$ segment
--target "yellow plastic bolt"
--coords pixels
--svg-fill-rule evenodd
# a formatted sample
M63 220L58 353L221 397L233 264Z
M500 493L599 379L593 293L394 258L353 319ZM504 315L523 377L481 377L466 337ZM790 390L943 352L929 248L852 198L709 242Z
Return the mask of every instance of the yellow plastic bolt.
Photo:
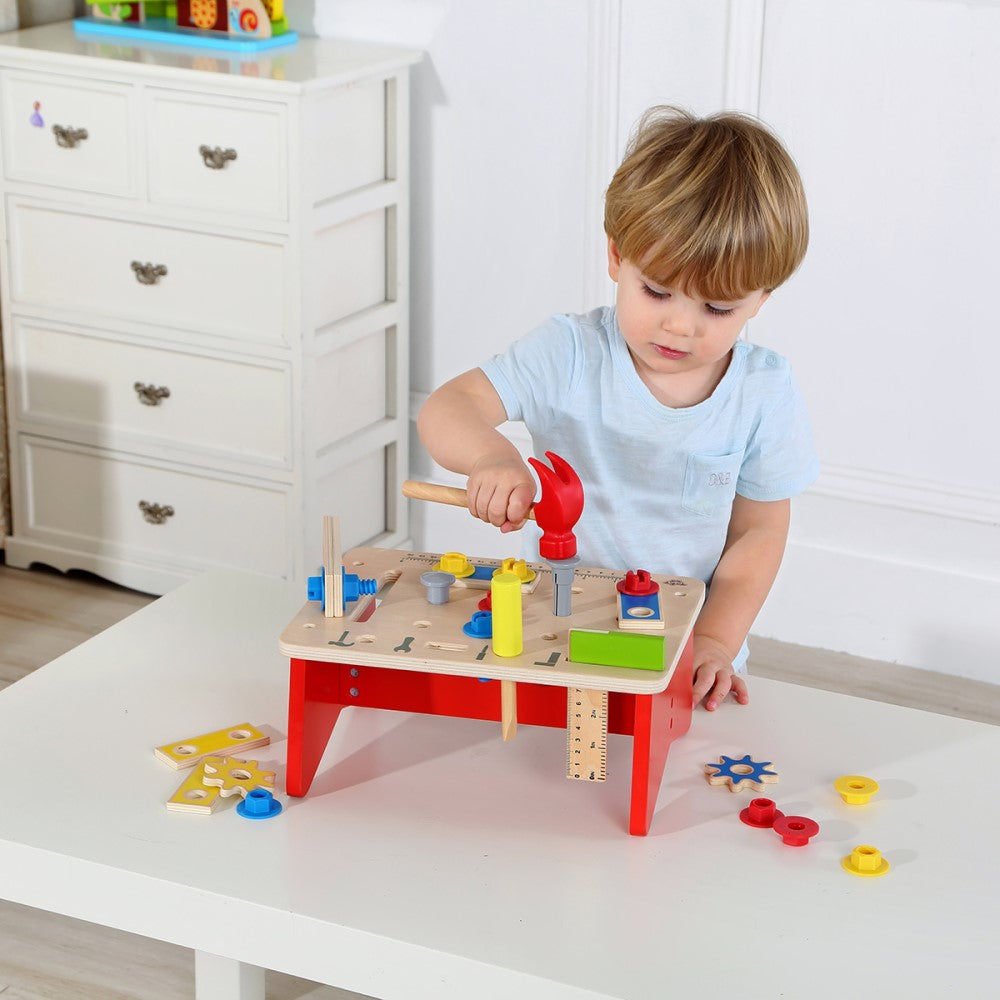
M475 572L475 568L463 553L455 552L442 553L439 563L433 567L434 570L452 573L458 579L470 576Z
M493 630L492 643L493 652L498 656L511 657L519 655L523 650L523 633L521 579L515 574L502 572L493 576L491 583L492 607L492 626Z
M512 558L503 558L501 567L495 571L494 575L501 573L513 573L518 576L522 583L528 583L535 579L536 575L535 571L528 566L525 560Z
M870 778L858 775L846 775L834 780L834 788L842 797L847 804L866 804L879 789L878 783Z
M842 867L847 871L853 874L864 877L879 877L887 873L890 868L889 863L874 846L867 845L858 845L850 854L842 859Z

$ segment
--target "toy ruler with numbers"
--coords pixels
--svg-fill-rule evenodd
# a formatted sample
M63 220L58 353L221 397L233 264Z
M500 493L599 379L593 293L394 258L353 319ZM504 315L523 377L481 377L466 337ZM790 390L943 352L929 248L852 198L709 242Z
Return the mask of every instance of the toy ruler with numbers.
M567 688L567 777L571 779L605 781L607 774L608 691Z

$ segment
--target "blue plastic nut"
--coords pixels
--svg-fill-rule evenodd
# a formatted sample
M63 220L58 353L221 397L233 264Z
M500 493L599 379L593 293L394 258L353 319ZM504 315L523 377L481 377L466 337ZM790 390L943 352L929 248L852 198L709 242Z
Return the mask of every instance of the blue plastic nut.
M362 578L355 574L348 574L345 568L341 569L345 602L354 602L363 594L376 594L378 589L378 581L374 578ZM307 600L317 600L325 610L325 573L318 576L311 576L307 578Z
M474 613L469 621L463 625L463 632L468 636L475 638L492 638L492 613L488 611L478 611Z
M271 792L263 788L257 788L248 792L245 798L237 804L237 813L245 818L258 820L274 817L282 811L283 805L275 799Z

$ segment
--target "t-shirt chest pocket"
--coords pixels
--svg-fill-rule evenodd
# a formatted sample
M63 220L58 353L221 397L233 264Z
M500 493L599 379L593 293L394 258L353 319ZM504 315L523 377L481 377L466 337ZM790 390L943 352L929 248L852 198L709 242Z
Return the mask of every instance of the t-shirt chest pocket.
M714 516L731 507L735 494L743 453L732 453L723 456L701 455L691 455L688 459L681 505L687 510L703 516Z

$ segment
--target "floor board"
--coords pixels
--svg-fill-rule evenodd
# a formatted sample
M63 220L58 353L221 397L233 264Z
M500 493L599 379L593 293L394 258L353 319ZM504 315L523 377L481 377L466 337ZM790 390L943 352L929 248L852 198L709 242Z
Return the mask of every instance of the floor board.
M194 994L194 961L190 950L0 900L0 1000L190 1000ZM10 684L154 600L87 575L69 576L40 570L24 571L0 565L0 688ZM751 638L750 674L1000 725L1000 686L757 638ZM358 995L271 972L267 975L267 1000L358 1000Z

